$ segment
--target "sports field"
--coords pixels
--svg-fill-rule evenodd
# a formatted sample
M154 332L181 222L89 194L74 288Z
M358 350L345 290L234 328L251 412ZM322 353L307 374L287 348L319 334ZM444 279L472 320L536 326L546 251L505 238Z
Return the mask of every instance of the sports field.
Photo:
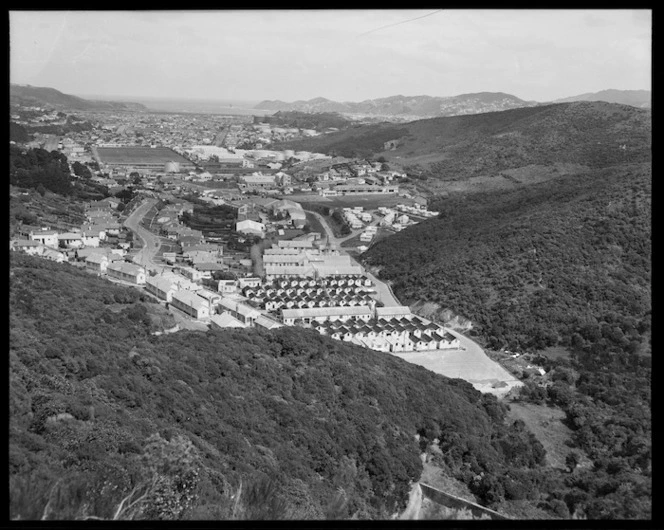
M97 147L97 152L102 163L111 165L116 164L128 165L135 164L165 164L171 161L184 164L192 164L189 160L169 148L163 147L152 148L146 147Z

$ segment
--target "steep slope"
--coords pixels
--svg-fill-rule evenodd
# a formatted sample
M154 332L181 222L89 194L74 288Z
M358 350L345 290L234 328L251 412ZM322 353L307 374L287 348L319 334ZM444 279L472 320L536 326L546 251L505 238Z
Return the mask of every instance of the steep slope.
M409 97L400 95L357 102L347 102L341 103L332 101L325 98L316 98L311 100L288 103L280 101L263 101L254 108L266 110L294 110L306 112L334 112L374 116L404 116L423 117L452 116L497 111L515 108L534 106L539 103L524 101L512 95L502 93L482 92L448 97L416 96Z
M86 110L132 110L143 111L148 109L143 105L138 103L122 102L98 101L93 101L81 98L76 96L65 94L55 89L48 87L35 87L28 85L22 85L10 84L10 103L28 106L46 106L61 109Z
M651 173L649 164L634 164L565 177L503 193L478 193L466 198L454 198L433 203L442 217L424 222L379 242L363 255L365 263L381 268L381 275L392 281L397 296L407 303L422 299L437 302L472 320L478 331L496 348L509 344L540 348L561 343L569 346L574 331L592 321L599 321L610 311L616 312L632 323L632 334L650 310L650 241Z
M537 361L547 373L546 382L525 380L519 399L538 404L551 403L565 411L565 425L572 429L572 443L587 453L593 467L576 470L577 460L566 462L572 472L565 481L567 490L555 501L560 510L594 519L649 518L652 512L651 323L652 191L650 162L595 169L506 192L477 193L433 202L441 217L420 223L376 244L362 256L365 264L380 269L380 276L391 281L395 292L404 303L433 302L471 320L477 340L491 349L544 352ZM549 347L563 353L562 357L548 357Z
M556 102L596 101L601 101L611 103L615 103L642 108L650 108L652 96L651 91L643 90L621 90L610 89L592 93L588 93L556 100Z
M419 455L425 445L438 438L451 468L470 485L483 502L491 502L491 494L515 473L540 474L544 455L541 445L519 426L504 423L505 409L492 396L480 394L464 381L448 379L391 356L334 341L307 330L286 328L272 332L249 330L217 332L182 332L154 337L161 310L134 289L120 287L64 264L13 254L10 266L10 512L13 519L69 519L316 518L335 517L386 518L405 507L411 480L416 482L422 469Z

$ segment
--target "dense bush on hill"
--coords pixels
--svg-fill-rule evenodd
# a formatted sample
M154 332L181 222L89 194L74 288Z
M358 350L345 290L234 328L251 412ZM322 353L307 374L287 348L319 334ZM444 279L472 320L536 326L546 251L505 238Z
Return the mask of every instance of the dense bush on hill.
M593 470L581 470L566 482L564 500L570 512L579 510L591 518L648 517L650 513L651 449L650 435L651 229L651 164L635 164L609 168L509 191L433 201L432 208L441 211L439 218L421 223L374 245L364 256L365 264L380 267L382 277L392 281L393 289L403 302L432 301L472 320L477 339L492 348L543 349L549 346L563 346L573 352L573 361L547 361L545 369L575 370L579 379L563 376L546 390L529 384L522 396L537 402L546 399L563 408L574 431L574 441L595 461Z
M501 494L503 475L536 472L543 462L543 448L522 426L505 422L505 408L493 396L480 394L464 381L447 379L397 358L335 341L308 330L284 328L275 331L239 330L152 335L159 309L136 289L120 287L68 266L13 253L10 271L10 512L13 519L70 519L77 518L132 519L388 517L405 506L410 482L417 480L421 471L420 450L436 436L441 439L451 465L471 481L480 474L475 490L488 503Z
M23 188L30 188L42 190L49 190L62 196L74 196L87 201L103 199L109 195L107 187L85 180L74 180L71 176L67 157L63 154L56 151L49 152L41 148L31 149L25 149L15 145L10 145L10 163L9 168L10 184ZM84 165L74 161L73 168L75 174L82 176L91 176L90 170Z
M92 178L92 173L89 167L83 164L78 161L74 161L72 165L72 169L75 175L85 178Z
M71 133L79 133L93 130L94 128L93 124L87 121L81 122L75 122L73 123L68 121L67 123L61 124L31 125L26 126L26 130L31 133L36 133L49 134L61 136Z
M336 128L341 129L347 127L352 124L352 121L345 118L339 114L327 112L321 113L311 113L295 111L279 111L271 116L254 117L254 123L266 123L277 126L294 127L305 129L312 129L321 130L329 128Z
M64 195L71 194L71 179L66 156L55 151L49 152L40 148L27 150L14 145L10 145L9 175L11 184L26 188L36 188L40 185L49 190Z
M350 158L366 158L383 151L384 143L404 136L409 133L409 129L405 127L398 127L391 124L378 124L374 125L355 126L344 131L310 139L281 142L274 145L281 149L288 149L307 150L326 153L332 156L340 156Z
M23 125L10 121L9 140L19 143L23 143L31 141L31 136Z
M320 137L284 142L284 148L341 154L345 156L368 156L384 152L384 142L399 139L399 147L384 154L392 160L397 157L402 164L422 163L430 180L455 181L481 176L496 176L502 171L530 165L551 165L557 163L582 164L589 167L605 167L611 165L642 161L650 156L651 144L651 111L623 105L598 102L581 102L512 109L507 111L419 120L404 124L383 124L352 127L346 130Z

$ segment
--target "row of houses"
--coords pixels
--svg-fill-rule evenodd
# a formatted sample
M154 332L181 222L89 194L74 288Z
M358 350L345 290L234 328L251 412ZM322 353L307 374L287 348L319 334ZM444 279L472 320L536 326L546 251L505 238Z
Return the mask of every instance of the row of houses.
M340 307L285 309L281 310L282 321L287 325L300 325L314 328L319 332L335 339L350 342L379 351L397 352L421 351L459 348L460 344L458 339L442 327L421 317L412 314L407 306L369 308L365 305L354 307Z
M416 318L400 320L378 318L375 322L363 323L354 322L349 325L342 323L329 323L316 325L314 328L321 333L337 340L349 342L375 350L389 352L399 352L422 351L446 349L456 349L460 347L459 339L444 329L432 323L419 322Z
M57 262L63 262L67 261L67 257L65 253L59 251L52 248L48 247L37 241L20 239L16 239L14 240L10 240L10 251L19 251L31 255Z

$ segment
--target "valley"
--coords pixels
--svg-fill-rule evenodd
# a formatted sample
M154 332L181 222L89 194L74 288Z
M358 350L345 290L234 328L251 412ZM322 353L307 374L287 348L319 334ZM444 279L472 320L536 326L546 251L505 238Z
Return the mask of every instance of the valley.
M18 235L10 263L10 481L12 518L112 519L116 513L127 519L299 519L478 518L464 509L435 506L415 485L422 482L515 519L543 518L642 519L651 517L651 261L652 187L650 110L620 104L582 101L394 123L345 124L333 116L278 115L273 123L234 123L221 134L215 120L199 121L185 141L193 167L119 167L114 163L96 170L88 150L64 145L50 153L26 141L12 146L10 232ZM267 300L285 269L259 267L256 251L271 250L272 262L298 267L289 282L307 267L324 272L323 261L363 269L374 287L374 301L381 311L409 309L408 322L426 325L416 314L448 329L460 348L398 351L402 343L375 341L377 334L408 334L373 318L370 329L307 320L284 326L293 303L316 304L301 293ZM208 327L207 317L166 310L148 290L89 272L69 243L95 208L123 235L99 246L160 275L167 266L197 279L201 293L255 304L281 304L261 326L235 326ZM95 122L102 110L88 110L92 132L72 131L82 147L90 133L110 142L173 142L184 116L141 115L141 135L126 131L135 117L123 114L112 132ZM252 147L225 160L197 142L211 134ZM26 255L53 232L64 264ZM87 163L91 175L76 175L64 152ZM146 123L170 124L145 140ZM146 500L127 513L121 507L142 493ZM203 285L201 263L211 272ZM238 285L242 295L221 293ZM270 137L269 150L255 147ZM381 224L382 238L370 234Z

